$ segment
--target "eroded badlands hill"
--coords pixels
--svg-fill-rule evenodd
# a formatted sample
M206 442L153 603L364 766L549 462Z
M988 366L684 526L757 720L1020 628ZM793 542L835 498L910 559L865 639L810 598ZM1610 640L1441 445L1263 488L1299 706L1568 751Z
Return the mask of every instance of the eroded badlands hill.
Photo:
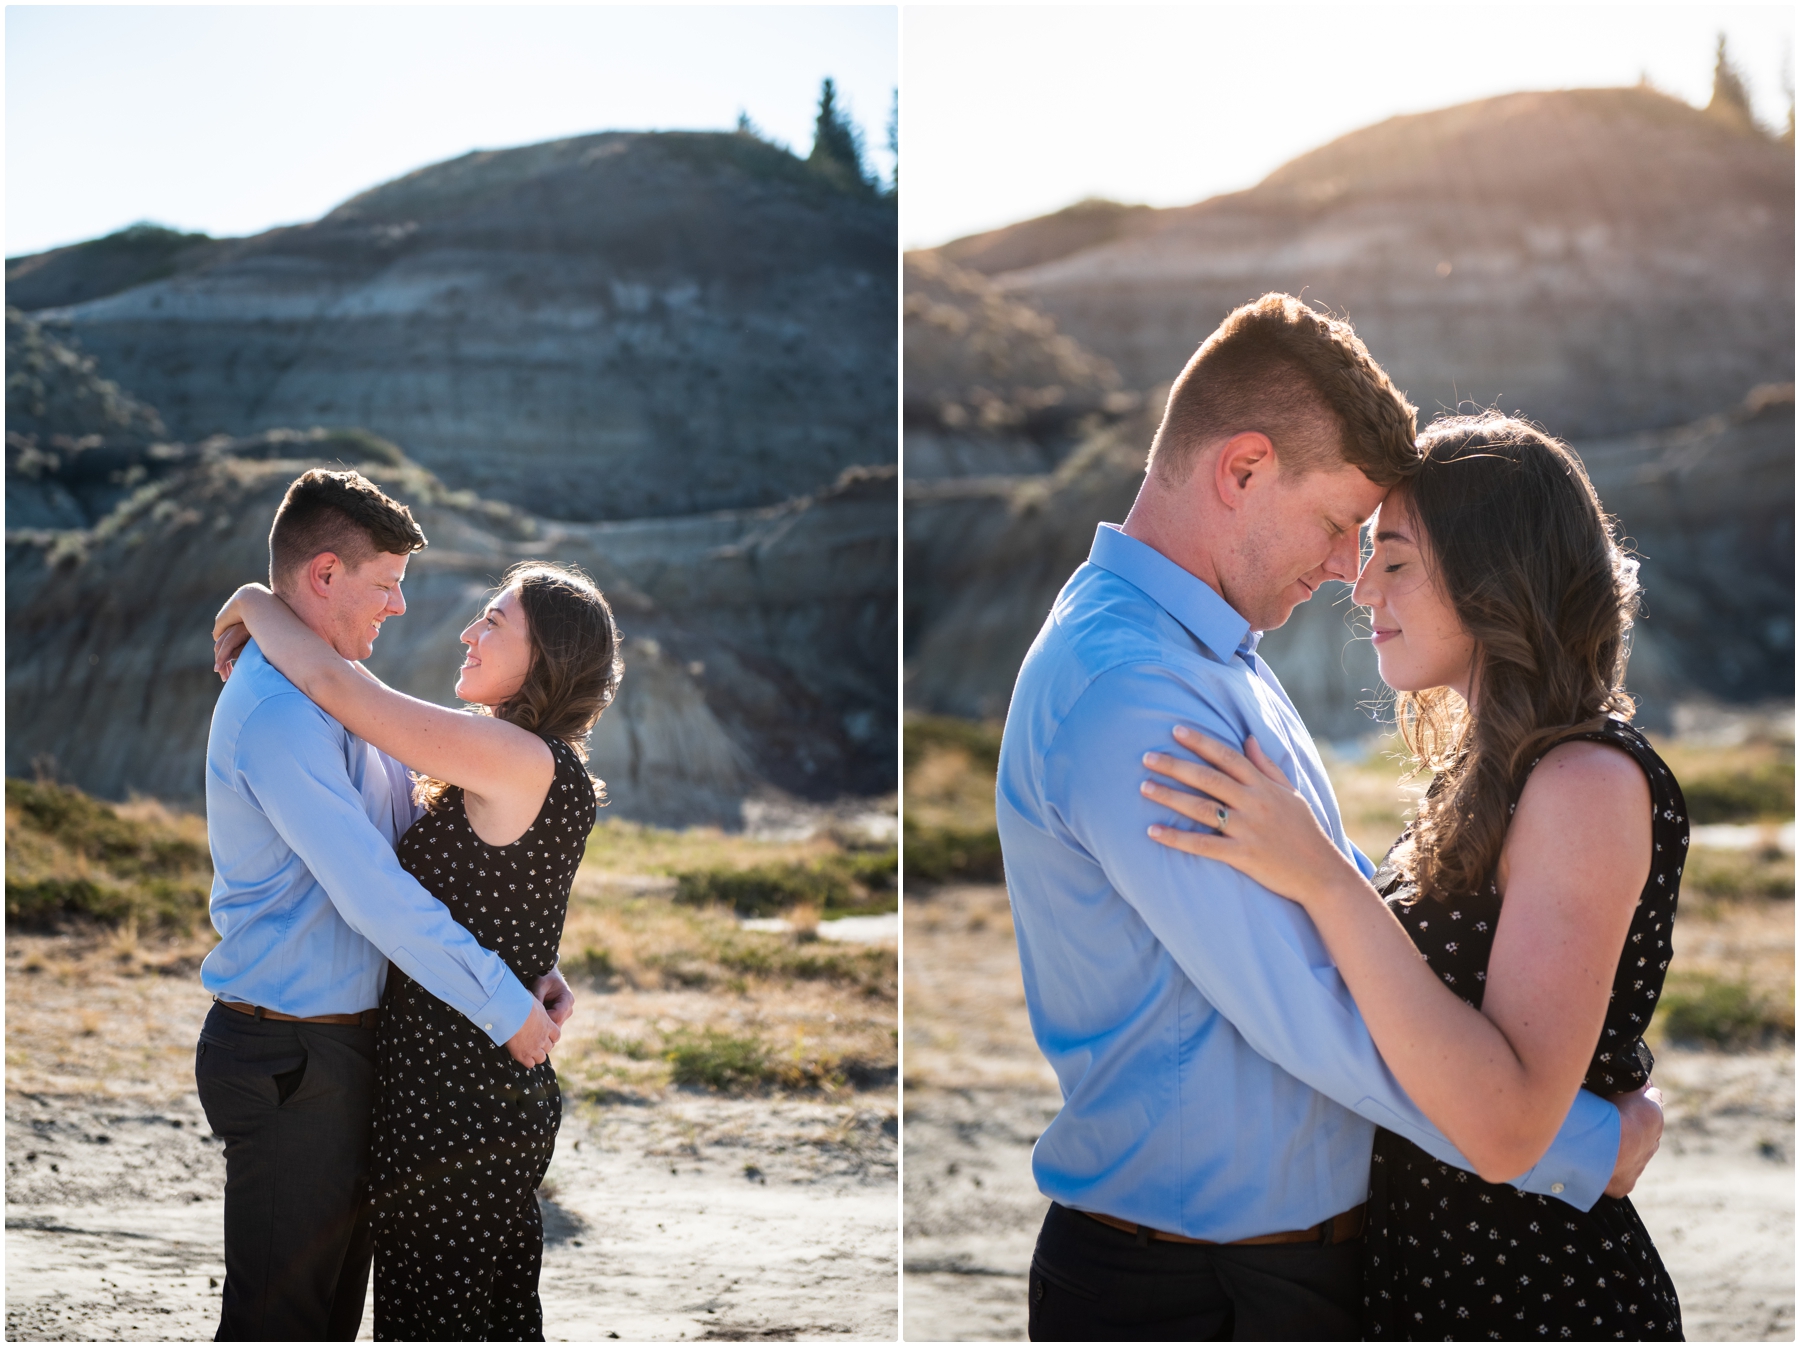
M1465 401L1523 411L1564 438L1595 438L1690 422L1736 404L1753 385L1791 380L1794 360L1794 152L1644 87L1516 94L1385 121L1299 157L1250 190L1171 210L1109 208L1097 202L948 245L939 252L962 267L982 272L1118 368L1126 387L1144 389L1169 380L1229 308L1268 290L1290 291L1345 315L1426 416Z
M14 312L8 320L8 426L7 447L7 774L29 774L41 758L85 790L114 799L134 791L190 802L201 794L206 731L219 685L210 670L210 617L234 585L266 574L266 530L286 485L307 466L353 464L412 506L432 544L410 564L407 614L386 626L371 666L391 683L424 698L450 703L460 632L494 579L515 559L542 557L583 565L611 597L625 638L626 681L593 737L593 770L607 780L616 813L657 823L741 823L745 799L887 794L895 786L896 474L892 465L849 469L821 489L768 506L606 523L554 522L446 485L390 443L363 431L279 430L189 444L153 438L157 413L104 378L96 365Z
M76 339L116 382L159 410L173 438L187 442L285 427L360 425L396 443L446 482L554 519L616 519L766 506L822 488L850 466L895 462L895 213L891 202L842 190L786 151L744 134L606 133L500 151L471 153L361 194L315 222L244 239L169 246L125 261L92 245L8 262L13 298Z

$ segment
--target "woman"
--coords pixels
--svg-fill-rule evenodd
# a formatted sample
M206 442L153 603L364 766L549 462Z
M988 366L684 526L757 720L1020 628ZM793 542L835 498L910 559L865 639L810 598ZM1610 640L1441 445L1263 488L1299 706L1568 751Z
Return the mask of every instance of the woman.
M468 649L454 690L476 713L453 711L397 693L339 655L261 584L242 587L215 619L215 638L241 622L272 665L347 728L418 772L415 800L425 811L399 842L399 861L526 984L554 968L570 889L598 804L597 786L584 769L586 735L615 693L621 674L616 626L604 597L583 574L547 563L520 563L460 639ZM543 1234L535 1193L551 1159L562 1103L551 1063L524 1068L469 1021L395 968L387 981L377 1039L378 1088L372 1159L375 1247L375 1336L380 1339L542 1340L542 1319L537 1290Z
M1603 1196L1590 1212L1507 1187L1546 1151L1579 1085L1609 1095L1642 1087L1652 1064L1642 1039L1666 972L1679 876L1687 848L1685 806L1675 779L1627 718L1634 708L1622 685L1636 594L1635 565L1622 557L1580 463L1568 449L1522 422L1492 414L1441 420L1424 432L1420 470L1385 498L1353 599L1369 609L1382 677L1398 693L1397 720L1411 750L1438 777L1372 885L1330 842L1306 805L1252 738L1246 756L1184 728L1175 734L1204 764L1151 753L1146 765L1204 795L1146 782L1143 792L1210 830L1152 827L1156 842L1233 865L1271 890L1304 906L1320 931L1385 1060L1413 1099L1475 1166L1479 1177L1449 1167L1385 1129L1375 1140L1365 1255L1367 1338L1681 1338L1677 1295L1631 1202Z

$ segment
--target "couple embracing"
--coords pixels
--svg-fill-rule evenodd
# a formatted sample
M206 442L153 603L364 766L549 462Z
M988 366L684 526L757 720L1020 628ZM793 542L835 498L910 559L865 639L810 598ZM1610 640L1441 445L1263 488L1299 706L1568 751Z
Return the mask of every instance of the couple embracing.
M373 1261L378 1339L541 1340L541 1219L535 1195L553 1152L562 1103L548 1055L573 1004L555 963L571 884L595 817L600 785L586 774L584 739L620 684L619 636L604 596L580 573L539 562L516 565L460 639L467 648L455 692L475 713L452 711L389 689L362 666L385 620L405 613L402 585L409 558L427 543L410 512L356 472L309 471L291 485L270 530L270 585L240 588L215 620L215 666L228 680L214 711L207 752L207 819L215 872L210 908L221 941L201 966L213 1003L197 1045L196 1084L212 1130L226 1142L225 1278L218 1340L354 1340Z
M1441 419L1416 436L1415 413L1348 327L1280 294L1232 312L1175 381L1139 495L1123 526L1103 525L1024 660L1008 713L997 780L998 821L1033 1033L1059 1076L1065 1104L1033 1151L1037 1184L1052 1200L1029 1272L1030 1328L1034 1340L1462 1338L1671 1339L1682 1336L1676 1293L1627 1194L1658 1145L1662 1120L1643 1037L1665 975L1688 824L1678 784L1636 728L1623 682L1637 580L1575 455L1527 423L1495 414ZM1257 645L1327 580L1354 581L1407 745L1436 778L1381 868L1350 844L1319 753Z

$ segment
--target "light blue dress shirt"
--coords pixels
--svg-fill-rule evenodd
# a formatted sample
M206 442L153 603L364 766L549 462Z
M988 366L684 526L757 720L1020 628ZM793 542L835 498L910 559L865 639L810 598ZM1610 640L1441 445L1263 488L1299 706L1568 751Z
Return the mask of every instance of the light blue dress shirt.
M1374 1124L1385 1126L1460 1169L1474 1169L1409 1100L1382 1060L1318 933L1300 906L1279 898L1228 866L1160 846L1145 835L1151 822L1192 826L1138 793L1146 750L1183 754L1170 729L1182 722L1236 747L1251 733L1308 801L1334 842L1369 875L1374 867L1347 840L1329 780L1299 715L1255 648L1250 625L1202 581L1110 524L1100 526L1090 557L1064 587L1022 666L1005 726L997 785L998 823L1032 1029L1060 1080L1065 1105L1035 1145L1032 1166L1041 1191L1058 1203L1217 1242L1309 1227L1366 1199ZM1514 1185L1588 1209L1610 1181L1620 1139L1617 1109L1582 1091L1547 1155Z
M302 1017L363 1011L378 1006L390 959L421 986L465 1015L501 1046L523 1026L535 1001L498 954L484 948L400 865L394 848L417 814L404 767L351 733L295 688L251 643L244 648L215 706L208 743L206 789L209 840L215 872L209 910L221 940L201 964L202 985L216 996Z

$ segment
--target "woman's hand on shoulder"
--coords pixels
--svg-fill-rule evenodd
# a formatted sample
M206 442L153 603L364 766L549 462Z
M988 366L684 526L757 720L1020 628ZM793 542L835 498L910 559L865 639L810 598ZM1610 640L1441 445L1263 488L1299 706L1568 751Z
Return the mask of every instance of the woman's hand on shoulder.
M1227 863L1274 893L1306 906L1327 898L1339 884L1363 885L1362 876L1322 830L1311 807L1251 736L1243 754L1189 727L1177 726L1173 732L1177 741L1203 759L1200 763L1157 752L1144 754L1143 763L1148 769L1201 793L1195 794L1152 781L1141 783L1140 793L1211 831L1152 825L1148 835L1164 846Z

